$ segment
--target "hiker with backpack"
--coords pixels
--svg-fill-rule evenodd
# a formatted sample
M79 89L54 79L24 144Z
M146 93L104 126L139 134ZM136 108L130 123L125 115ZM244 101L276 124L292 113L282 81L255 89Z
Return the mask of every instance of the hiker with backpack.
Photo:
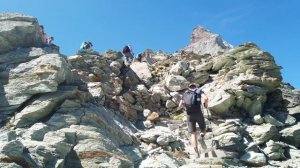
M83 42L80 47L80 51L87 51L92 50L93 44L90 42Z
M126 44L123 48L122 52L124 56L123 58L124 62L124 63L126 66L130 65L130 64L134 59L134 53L132 47L128 44L127 46Z
M190 84L187 90L182 96L181 100L179 104L179 108L184 108L189 133L191 133L191 144L195 151L197 155L197 157L201 157L198 148L198 134L196 128L196 124L197 122L201 132L200 135L203 139L206 133L206 127L203 113L201 110L201 97L204 101L204 107L207 108L208 106L208 98L205 94L201 89L197 88L197 84L193 83L191 84Z
M54 37L52 36L48 37L46 40L46 44L50 46L51 45L53 45Z

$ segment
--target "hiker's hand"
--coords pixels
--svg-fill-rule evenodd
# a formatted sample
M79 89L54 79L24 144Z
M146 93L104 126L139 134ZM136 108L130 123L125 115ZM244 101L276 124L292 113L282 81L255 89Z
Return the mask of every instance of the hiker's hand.
M207 108L208 108L208 99L206 99L204 103L204 107Z

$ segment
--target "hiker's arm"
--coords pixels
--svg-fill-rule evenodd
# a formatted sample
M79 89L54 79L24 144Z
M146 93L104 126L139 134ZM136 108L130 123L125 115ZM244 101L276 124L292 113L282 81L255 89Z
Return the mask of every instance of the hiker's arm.
M208 99L207 95L203 94L202 93L202 97L204 100L204 107L207 108L208 106Z
M180 100L180 102L178 106L178 109L182 109L183 107L183 100Z

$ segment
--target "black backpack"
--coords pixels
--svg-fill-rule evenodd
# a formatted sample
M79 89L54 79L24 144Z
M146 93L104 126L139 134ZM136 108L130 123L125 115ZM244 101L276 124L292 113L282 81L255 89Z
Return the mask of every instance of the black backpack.
M200 108L201 102L202 101L197 101L198 98L202 98L200 97L201 95L197 93L197 90L193 91L189 90L187 91L183 94L182 100L184 101L185 107L187 114L191 114L200 113L201 111L201 106Z

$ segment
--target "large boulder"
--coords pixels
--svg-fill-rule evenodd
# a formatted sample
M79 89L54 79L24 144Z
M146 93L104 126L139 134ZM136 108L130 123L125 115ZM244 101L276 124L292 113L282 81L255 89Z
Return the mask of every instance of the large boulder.
M241 156L240 160L247 164L247 165L252 166L258 167L266 165L267 161L267 160L264 154L261 153L249 152L247 153L242 156Z
M141 80L148 85L151 84L151 80L152 76L150 71L149 68L148 64L144 62L135 62L131 64L130 67L136 74L139 78Z
M34 163L30 163L29 166L34 167L34 165L37 167L78 167L79 164L83 167L91 167L100 166L104 167L108 166L119 167L133 167L135 162L141 160L141 155L138 149L134 144L133 133L137 131L135 127L118 112L111 111L103 107L98 107L92 104L83 104L82 106L75 109L63 111L59 110L54 113L46 123L41 122L33 125L28 129L18 128L17 133L25 147L19 149L19 150L26 149L28 154ZM69 103L64 105L64 108L67 108ZM24 155L20 156L24 161Z
M287 142L297 147L300 147L300 123L299 121L296 125L286 128L280 131L280 133L283 139Z
M228 114L229 109L235 104L235 97L232 95L222 90L220 90L220 91L213 94L208 94L211 96L213 96L213 98L209 100L209 104L208 108L214 113L219 114L217 115L222 115L226 116L231 114Z
M276 127L270 124L261 124L263 125L258 125L248 126L246 129L246 130L251 136L257 144L262 144L266 142L271 139L273 140L277 140L279 137L279 133Z
M189 83L183 76L174 75L170 75L165 78L165 84L168 89L172 91L179 91L187 88Z
M29 16L24 15L15 13L1 13L0 16L0 54L17 49L19 47L26 47L41 46L42 42L41 34L39 31L39 26L36 18Z
M280 90L282 91L283 105L289 113L289 114L293 115L300 114L300 91L298 90L297 90L289 84L282 83Z
M282 78L280 71L281 67L277 66L272 56L268 53L261 50L253 43L246 43L223 54L212 58L213 65L212 70L218 73L215 75L210 75L213 81L203 86L203 89L210 98L210 103L213 103L213 106L218 105L223 103L225 105L220 108L215 107L215 111L219 112L219 113L233 116L238 114L243 117L247 117L249 116L253 117L258 114L262 114L264 106L270 93L276 90L280 85ZM235 112L237 113L230 113Z
M68 64L64 58L57 54L48 54L39 57L28 62L17 65L10 68L5 71L9 72L7 79L7 83L3 85L4 89L0 96L0 110L3 111L13 112L16 109L23 103L29 99L34 95L41 93L56 92L59 84L66 82L66 83L71 82L73 78Z
M70 98L75 98L77 93L76 88L70 88L70 90L60 90L54 93L49 93L41 95L40 97L35 99L24 108L21 112L17 113L15 117L13 122L16 127L25 127L29 126L42 119L50 115L53 113L55 108L61 104L62 104L65 99Z
M178 62L174 65L173 66L170 70L170 74L176 75L180 75L185 71L187 70L188 66L188 64L187 63L183 61L180 61Z
M265 152L267 156L268 156L270 160L282 160L286 159L286 156L284 154L285 150L284 149L285 145L280 143L281 142L275 142L272 140L271 140L266 143L267 147L265 148L264 149L264 154Z
M146 168L150 166L150 164L152 168L168 168L179 167L180 165L180 163L176 160L167 155L168 154L163 153L161 154L150 157L145 160L142 161L139 167L142 168Z

